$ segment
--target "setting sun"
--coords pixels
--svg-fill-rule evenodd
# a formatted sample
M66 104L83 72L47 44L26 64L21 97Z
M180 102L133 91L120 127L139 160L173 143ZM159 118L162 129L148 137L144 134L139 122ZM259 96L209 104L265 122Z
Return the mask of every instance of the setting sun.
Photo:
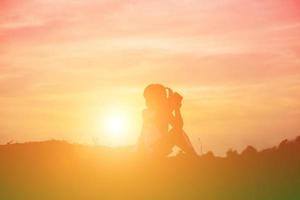
M123 117L122 113L110 113L107 117L105 121L105 128L106 132L110 134L111 136L116 137L120 137L123 131L124 132L126 128L126 124L124 116Z
M128 140L133 139L133 128L132 124L133 118L132 114L126 108L117 106L112 107L108 106L108 108L102 111L101 118L100 117L101 124L99 133L101 134L101 140L105 145L112 146L118 146L128 144Z
M113 147L123 146L135 144L140 132L141 124L140 108L134 108L131 104L127 103L119 104L121 103L113 103L106 101L108 102L103 102L103 105L101 109L94 109L90 114L90 120L88 128L91 133L93 134L93 138L97 138L97 141L102 145Z

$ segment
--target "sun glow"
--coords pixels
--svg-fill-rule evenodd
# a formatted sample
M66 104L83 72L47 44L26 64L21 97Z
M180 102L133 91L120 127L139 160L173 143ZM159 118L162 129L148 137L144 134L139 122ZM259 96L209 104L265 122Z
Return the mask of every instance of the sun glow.
M132 121L133 123L132 115L129 111L128 113L126 108L119 108L108 109L104 111L103 110L102 117L101 135L102 141L103 143L110 146L118 146L127 144L130 139L132 139Z
M137 102L131 101L124 98L123 102L127 102L123 104L105 101L99 109L95 108L90 113L91 124L90 129L93 134L93 138L96 138L99 145L103 145L113 147L126 146L135 144L140 134L141 124L142 126L141 108L142 106ZM115 97L116 100L120 98Z
M114 137L120 137L122 134L122 132L126 132L127 127L127 123L125 117L122 113L110 113L107 117L105 121L105 131L109 134Z

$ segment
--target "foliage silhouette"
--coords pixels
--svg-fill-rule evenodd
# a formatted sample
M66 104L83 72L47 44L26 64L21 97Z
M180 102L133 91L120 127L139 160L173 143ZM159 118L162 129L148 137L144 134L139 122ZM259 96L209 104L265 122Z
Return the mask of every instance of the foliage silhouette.
M19 143L0 145L0 199L138 199L250 199L300 199L300 156L300 136L294 140L290 141L284 141L275 147L259 151L249 146L240 154L233 150L229 150L226 157L216 157L212 152L196 157L181 153L174 157L164 158L156 158L142 157L133 151L134 147L111 148L99 146L89 146L69 143L62 141L54 141Z

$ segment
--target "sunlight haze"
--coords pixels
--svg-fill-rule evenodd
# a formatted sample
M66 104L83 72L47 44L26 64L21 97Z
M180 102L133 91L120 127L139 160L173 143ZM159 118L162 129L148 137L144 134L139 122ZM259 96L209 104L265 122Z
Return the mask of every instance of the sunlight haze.
M184 128L199 152L201 140L204 152L211 150L222 156L229 148L240 150L250 144L259 149L276 145L283 139L298 136L300 131L300 2L291 0L254 0L245 2L236 0L212 1L187 0L183 1L137 1L55 0L51 1L37 0L0 0L0 143L6 143L12 140L17 142L56 139L79 143L119 146L135 145L142 126L142 112L145 107L142 90L150 83L161 83L172 88L184 96L182 111L185 123ZM114 112L113 107L121 108Z

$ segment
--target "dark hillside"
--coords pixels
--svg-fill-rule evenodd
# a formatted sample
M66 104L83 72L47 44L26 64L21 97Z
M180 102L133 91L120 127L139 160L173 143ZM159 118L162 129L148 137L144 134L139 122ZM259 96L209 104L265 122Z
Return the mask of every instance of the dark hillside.
M211 152L198 157L188 157L183 154L170 158L159 159L142 157L133 152L131 148L124 148L114 149L103 147L96 147L72 144L61 141L32 142L28 143L0 145L0 199L115 199L231 199L256 199L270 200L279 199L300 199L300 136L292 141L285 140L275 147L259 151L249 145L240 155L236 151L228 150L226 158L216 157Z

